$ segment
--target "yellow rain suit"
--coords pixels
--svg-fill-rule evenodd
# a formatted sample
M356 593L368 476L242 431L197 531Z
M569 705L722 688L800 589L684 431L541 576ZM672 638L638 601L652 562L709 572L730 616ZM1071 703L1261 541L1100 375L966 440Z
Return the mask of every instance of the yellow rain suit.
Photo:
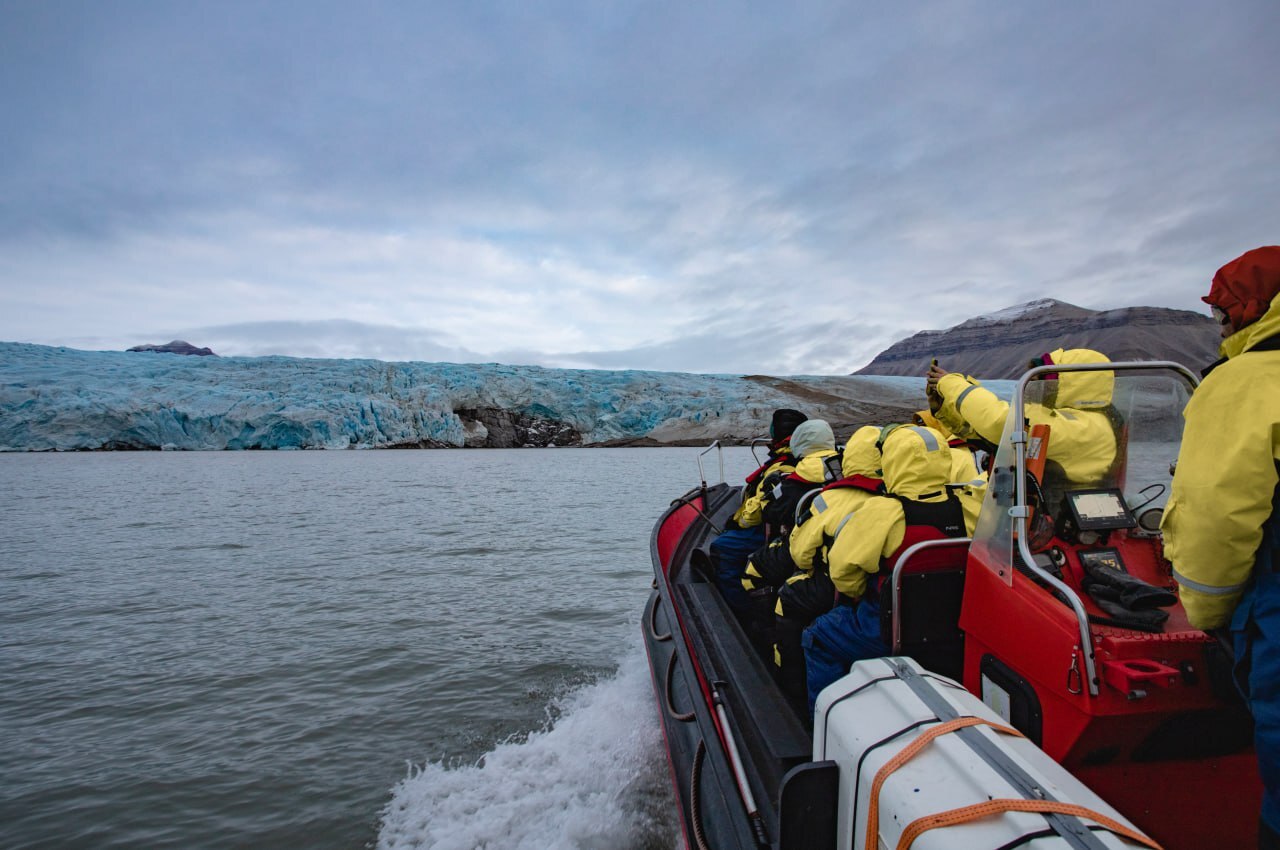
M1182 603L1192 625L1204 629L1226 626L1249 583L1267 520L1272 516L1280 459L1280 350L1251 351L1260 343L1280 333L1280 297L1261 318L1223 340L1220 351L1227 359L1208 374L1184 410L1185 426L1176 470L1162 522L1165 556L1172 562Z
M769 535L769 542L751 554L741 581L743 589L749 592L769 586L778 587L795 569L790 557L788 536L795 521L795 510L804 494L835 479L839 475L831 470L839 468L834 435L829 423L812 419L800 424L792 435L792 450L799 459L792 474L785 476L774 474L761 486L762 513Z
M830 577L839 592L852 599L859 599L866 590L869 575L879 572L882 560L892 555L903 542L906 530L906 518L902 504L895 497L877 496L865 501L843 526L830 548L828 566ZM928 503L941 503L949 499L945 486L951 476L951 450L944 435L935 429L919 426L902 426L889 434L883 446L883 476L887 491L907 499ZM966 514L966 531L971 534L972 530Z
M1043 423L1051 427L1047 458L1061 466L1068 481L1078 485L1098 484L1102 481L1115 462L1117 445L1114 427L1104 411L1111 405L1115 373L1108 371L1092 372L1063 372L1058 380L1056 403L1051 407L1038 403L1028 403L1024 408L1029 427ZM976 435L993 444L999 443L1009 413L1009 405L968 376L952 373L941 377L936 386L943 401L936 417L959 437L966 438ZM1057 349L1050 354L1054 363L1062 365L1110 362L1104 354L1087 349Z
M792 454L799 459L792 474L783 476L776 472L772 473L761 488L763 500L762 514L772 538L784 534L795 524L795 508L804 493L836 478L831 468L839 469L837 461L827 462L829 458L837 458L834 434L829 424L822 420L810 419L797 426L791 437Z
M840 524L860 505L874 495L870 491L856 487L838 487L817 496L810 507L807 519L791 532L789 545L792 559L798 569L808 571L813 569L816 554L824 564L826 551L835 537ZM877 444L881 428L866 426L855 432L846 443L842 459L842 473L845 478L860 476L869 479L881 478L880 453Z
M764 481L775 473L786 475L795 472L795 460L789 445L785 445L771 453L770 457L748 480L743 492L742 500L732 519L737 528L750 528L761 524L763 520L763 510L766 499L762 492Z
M928 409L917 412L913 417L916 424L934 428L949 438L952 460L949 483L961 502L969 529L975 527L985 495L988 478L987 472L979 468L973 451L945 425L931 414ZM960 488L953 485L965 485Z

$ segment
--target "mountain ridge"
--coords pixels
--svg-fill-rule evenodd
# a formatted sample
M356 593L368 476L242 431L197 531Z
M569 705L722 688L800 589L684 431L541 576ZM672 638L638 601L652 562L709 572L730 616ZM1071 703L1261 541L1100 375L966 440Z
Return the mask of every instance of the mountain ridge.
M947 329L922 331L892 344L854 375L923 376L935 357L943 368L989 379L1015 379L1023 373L1030 359L1057 348L1092 348L1115 360L1173 360L1196 370L1216 359L1219 341L1218 328L1211 318L1196 312L1166 308L1138 306L1096 311L1052 299L1039 299L966 320Z

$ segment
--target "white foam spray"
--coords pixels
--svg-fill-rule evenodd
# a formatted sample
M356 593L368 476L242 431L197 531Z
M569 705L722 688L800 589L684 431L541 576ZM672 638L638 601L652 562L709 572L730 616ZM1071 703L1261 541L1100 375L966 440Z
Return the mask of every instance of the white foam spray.
M622 660L615 676L577 690L559 701L560 713L554 724L521 740L501 743L474 765L452 768L436 762L417 769L395 787L391 801L383 811L377 845L378 849L433 848L440 850L475 850L479 848L593 848L672 848L680 845L677 820L670 795L668 769L643 650L638 650Z

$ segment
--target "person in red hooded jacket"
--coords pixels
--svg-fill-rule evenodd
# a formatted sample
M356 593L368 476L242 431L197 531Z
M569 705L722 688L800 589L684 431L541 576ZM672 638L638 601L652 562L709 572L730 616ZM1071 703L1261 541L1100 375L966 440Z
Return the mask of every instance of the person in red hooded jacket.
M1183 606L1192 625L1206 630L1229 628L1235 653L1237 680L1255 720L1255 747L1265 791L1259 827L1259 848L1280 848L1280 296L1280 246L1267 246L1247 252L1218 270L1204 299L1221 325L1223 359L1212 365L1184 410L1184 432L1170 494L1162 522L1165 555L1172 564Z

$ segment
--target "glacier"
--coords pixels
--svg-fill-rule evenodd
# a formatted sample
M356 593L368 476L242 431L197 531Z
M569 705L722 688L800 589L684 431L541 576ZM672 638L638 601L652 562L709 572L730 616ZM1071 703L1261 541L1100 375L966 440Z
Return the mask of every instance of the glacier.
M875 376L734 376L626 370L573 370L529 366L264 357L191 357L168 353L93 351L0 341L0 451L65 451L118 449L213 450L619 444L645 438L662 443L749 439L765 430L774 407L796 407L841 427L898 420L923 404L923 378ZM508 428L504 443L492 437L495 428Z

